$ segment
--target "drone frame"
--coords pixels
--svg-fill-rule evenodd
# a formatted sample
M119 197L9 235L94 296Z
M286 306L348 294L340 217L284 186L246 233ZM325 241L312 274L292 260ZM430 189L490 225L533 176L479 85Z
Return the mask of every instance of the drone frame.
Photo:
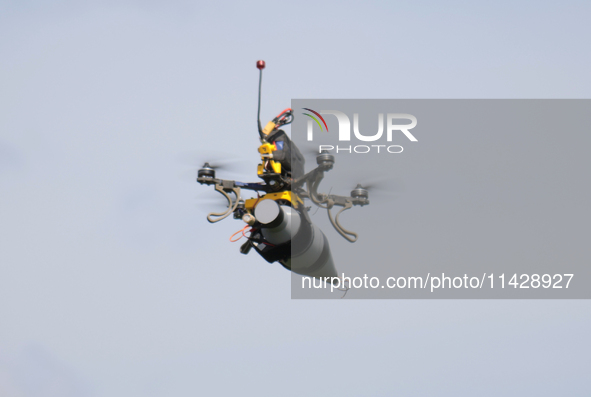
M272 182L282 175L275 172L264 176L265 183L247 183L231 180L215 179L215 172L207 163L198 172L197 182L209 185L215 185L215 190L224 196L228 202L228 207L225 212L208 214L207 219L210 223L220 222L234 212L234 218L240 219L247 213L252 215L252 211L257 202L263 199L269 199L287 201L293 206L297 208L304 203L303 199L309 199L318 207L327 210L328 216L332 225L339 234L348 241L354 243L358 238L357 233L348 230L340 224L339 218L342 213L358 205L363 206L369 204L369 195L366 189L359 185L351 192L351 196L343 196L330 194L318 193L318 186L324 177L324 173L332 169L335 161L333 156L323 151L317 156L318 166L314 169L296 180L290 179L290 183L287 189L276 190ZM241 195L241 189L266 192L264 196L243 201ZM336 206L343 207L336 215L332 216L331 209ZM269 153L264 153L263 162L270 159ZM234 193L236 198L234 201L228 193ZM308 211L300 211L306 215ZM259 171L263 164L259 164Z

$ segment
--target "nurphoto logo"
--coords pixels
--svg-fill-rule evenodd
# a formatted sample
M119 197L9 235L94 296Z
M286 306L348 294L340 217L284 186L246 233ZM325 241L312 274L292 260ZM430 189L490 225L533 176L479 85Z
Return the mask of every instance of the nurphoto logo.
M314 125L316 124L322 132L328 133L329 131L327 123L322 115L332 115L336 117L338 124L338 142L344 142L351 141L351 123L349 118L345 113L335 110L322 110L318 112L309 108L302 108L311 113L302 113L310 118L307 123L307 141L313 141L314 137ZM386 117L386 142L391 142L394 134L401 133L412 142L418 141L410 130L417 126L417 118L411 114L397 113L388 113ZM360 153L360 154L372 152L383 153L402 153L403 147L399 145L374 144L370 145L341 146L327 145L319 145L319 152L323 151L329 151L355 153ZM378 113L378 131L372 135L366 135L361 133L359 127L359 113L353 113L353 133L356 140L364 142L375 142L381 140L384 134L384 113ZM400 124L400 120L410 121L410 123Z

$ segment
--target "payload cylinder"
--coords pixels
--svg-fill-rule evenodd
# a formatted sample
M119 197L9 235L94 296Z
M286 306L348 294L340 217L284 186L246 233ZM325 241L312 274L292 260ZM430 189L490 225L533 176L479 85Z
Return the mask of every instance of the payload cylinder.
M283 265L292 271L301 275L320 278L327 277L337 277L337 273L334 265L327 238L317 226L311 223L295 209L289 206L281 205L270 199L264 199L255 208L255 218L262 224L261 232L264 238L271 244L277 245L286 244L286 249L292 251L287 253L287 258L281 261Z

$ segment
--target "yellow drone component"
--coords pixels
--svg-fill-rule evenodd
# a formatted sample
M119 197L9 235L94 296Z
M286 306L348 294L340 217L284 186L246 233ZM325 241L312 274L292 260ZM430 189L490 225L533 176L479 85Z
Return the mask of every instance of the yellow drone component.
M272 121L271 121L267 123L267 124L263 130L263 134L267 135L270 133L275 129L276 125L277 124Z
M272 168L272 172L278 174L282 173L281 172L281 164L270 160L268 162ZM265 169L262 163L257 166L257 175L260 176L265 174Z
M271 172L278 174L282 173L281 172L281 164L272 160L264 160L264 162L269 164L271 167ZM257 175L259 176L264 175L265 171L266 171L264 165L260 163L257 167Z
M262 143L264 144L260 145L258 150L262 157L272 157L272 153L275 149L275 147L273 144L267 143Z
M254 208L255 204L260 201L266 199L271 199L276 201L281 200L289 201L293 207L297 208L300 204L304 204L301 198L294 194L290 191L283 191L281 192L269 193L259 198L254 198L245 200L245 209L251 213Z
M272 144L268 143L263 143L258 150L261 155L263 163L258 165L257 170L257 175L263 175L266 169L268 169L264 166L266 162L271 168L271 172L279 174L281 173L281 164L272 160L272 152L276 150L276 146Z

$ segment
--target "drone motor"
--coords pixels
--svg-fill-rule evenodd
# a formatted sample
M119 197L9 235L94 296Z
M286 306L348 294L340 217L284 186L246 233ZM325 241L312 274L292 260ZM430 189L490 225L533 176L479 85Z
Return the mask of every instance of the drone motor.
M206 162L202 168L198 170L198 178L208 178L215 179L215 170Z

